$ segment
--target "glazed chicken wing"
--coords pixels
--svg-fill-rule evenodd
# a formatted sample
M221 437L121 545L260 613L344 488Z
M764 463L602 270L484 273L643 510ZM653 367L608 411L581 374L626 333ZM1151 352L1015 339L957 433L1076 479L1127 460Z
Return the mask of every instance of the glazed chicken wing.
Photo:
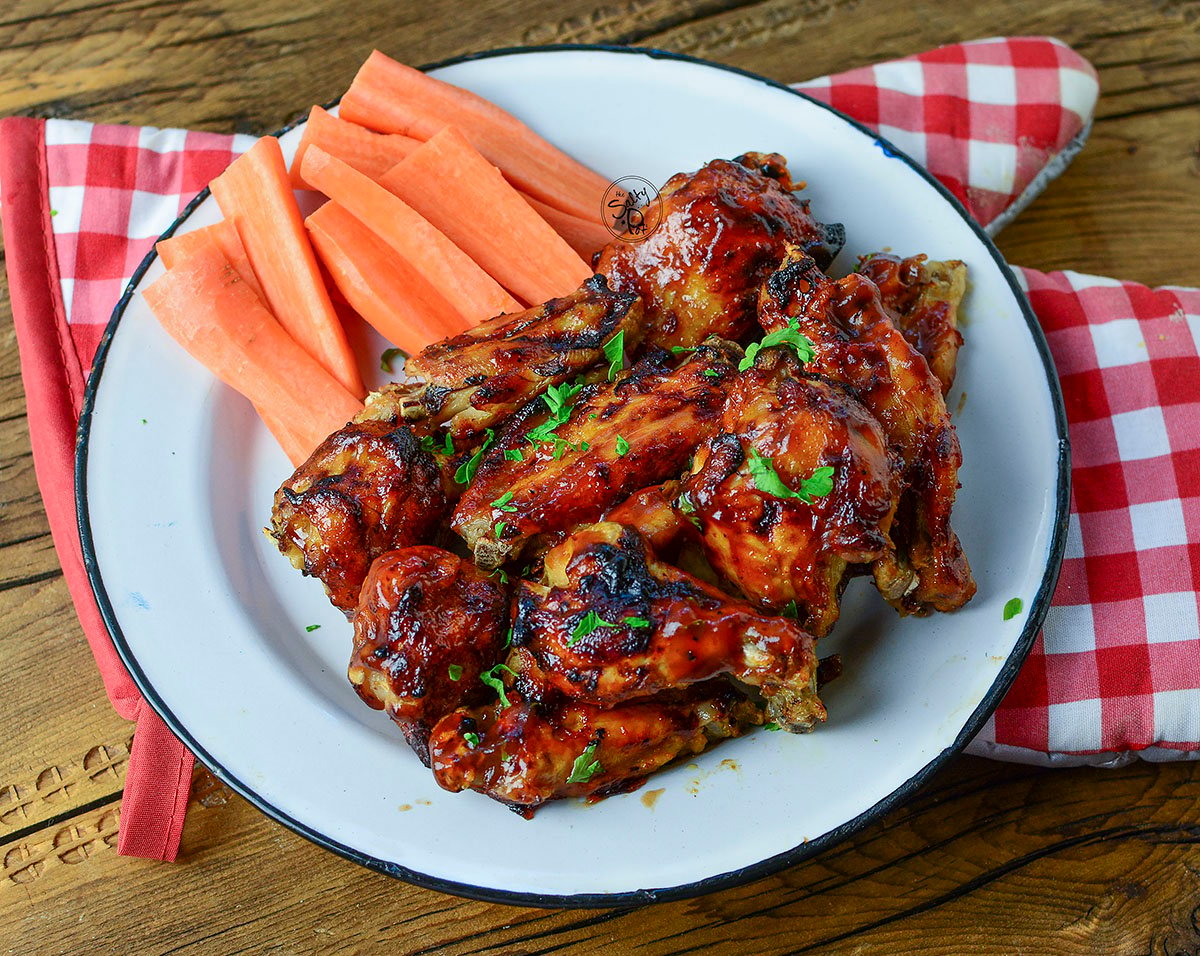
M927 261L927 256L919 255L901 259L883 252L863 258L857 271L871 279L879 289L882 303L903 335L926 359L931 369L941 382L943 394L949 393L955 376L957 352L963 341L958 325L959 308L966 292L967 266L961 261Z
M465 483L464 469L490 429L542 390L608 360L603 347L621 332L627 345L640 338L640 305L632 294L611 292L603 277L595 276L574 293L519 314L499 316L453 339L431 346L408 361L407 372L421 381L391 385L371 395L362 413L352 422L328 438L276 493L269 534L297 568L322 580L333 604L348 613L354 609L370 562L388 550L430 542Z
M881 305L877 288L869 279L855 273L835 281L824 275L810 256L793 247L781 268L764 284L759 316L763 328L772 331L793 325L811 341L814 354L805 369L846 385L880 422L890 445L902 456L905 487L891 532L897 551L874 560L871 568L880 591L902 614L957 610L973 596L976 587L964 552L950 522L962 458L958 440L943 399L941 385L923 357L905 340Z
M762 722L760 710L722 681L714 681L671 695L626 703L609 709L565 699L534 705L521 701L460 710L442 719L434 728L429 742L432 769L439 784L449 791L477 790L529 817L545 801L567 797L599 797L636 788L646 776L678 757L699 753L716 740L738 736L749 727Z
M692 474L683 482L683 501L692 507L702 530L705 551L713 567L758 606L780 612L793 602L804 629L818 637L827 634L838 618L840 597L848 565L874 561L894 551L889 534L900 491L900 460L890 452L880 424L841 386L799 373L798 363L780 348L762 352L756 365L738 376L721 419L720 431L696 453Z
M577 532L546 555L544 585L521 580L517 585L509 665L515 673L515 686L525 700L539 700L556 694L605 707L727 675L757 689L764 699L768 718L790 732L806 732L825 718L825 709L817 695L817 660L812 637L791 620L766 615L654 557L643 537L632 529L605 521Z
M826 267L839 250L844 233L840 226L826 227L812 219L807 201L796 198L785 158L777 154L748 153L733 161L714 160L695 173L673 175L661 189L662 221L655 231L640 242L615 241L601 252L596 271L608 276L615 289L640 294L646 309L646 346L695 346L710 335L736 340L753 326L759 285L779 265L788 243L795 243Z
M569 389L555 394L554 404L542 402L515 417L485 457L472 484L457 505L450 523L472 550L478 563L491 569L517 553L535 536L550 542L575 526L597 520L604 512L642 487L680 475L695 448L714 428L741 350L727 342L703 345L675 368L671 354L659 351L648 356L615 383L604 382L568 396ZM550 433L536 431L556 408L567 418Z
M385 710L400 728L418 756L428 765L428 732L439 719L460 707L483 703L491 693L479 676L496 663L508 625L508 590L467 561L438 548L423 546L388 552L372 563L354 619L354 646L347 675L362 699L373 708Z

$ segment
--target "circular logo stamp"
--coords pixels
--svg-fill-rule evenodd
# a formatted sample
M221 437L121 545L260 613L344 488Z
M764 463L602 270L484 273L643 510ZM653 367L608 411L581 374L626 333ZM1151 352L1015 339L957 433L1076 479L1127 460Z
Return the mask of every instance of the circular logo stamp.
M662 202L657 188L650 181L638 176L623 176L612 182L605 191L602 202L601 219L611 234L620 241L641 242L656 231L662 220Z

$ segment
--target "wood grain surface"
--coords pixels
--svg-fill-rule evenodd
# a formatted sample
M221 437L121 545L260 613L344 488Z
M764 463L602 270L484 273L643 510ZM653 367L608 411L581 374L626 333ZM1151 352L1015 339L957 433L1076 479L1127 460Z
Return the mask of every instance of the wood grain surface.
M1199 954L1200 950L1200 766L1135 764L1116 770L1044 770L959 757L906 806L809 863L744 887L684 902L615 911L541 911L460 900L368 872L317 848L267 819L198 768L180 860L175 866L117 857L114 840L131 728L111 711L74 616L42 512L30 456L18 359L5 288L0 286L0 897L0 954L396 953L400 954L703 953ZM1098 66L1103 93L1091 142L1074 164L1001 238L1000 247L1014 263L1115 275L1152 284L1200 284L1200 8L1196 0L1024 0L986 4L833 0L628 0L606 4L489 0L475 3L303 0L8 0L0 6L0 112L252 132L270 131L308 106L337 96L373 45L414 64L506 45L596 41L658 46L727 62L782 80L797 80L955 41L999 34L1048 33L1066 40ZM770 826L771 807L747 808Z

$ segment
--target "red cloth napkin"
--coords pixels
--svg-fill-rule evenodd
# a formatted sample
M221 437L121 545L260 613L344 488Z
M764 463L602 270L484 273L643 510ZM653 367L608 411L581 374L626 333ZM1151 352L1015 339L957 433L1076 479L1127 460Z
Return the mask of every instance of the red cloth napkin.
M1196 349L1200 294L1195 290L1147 288L1094 277L1020 270L1062 376L1075 455L1075 486L1067 560L1046 628L1015 686L971 749L1011 759L1063 759L1064 755L1148 753L1160 756L1200 751L1200 648L1196 599L1200 581L1200 362ZM108 316L137 264L187 201L252 141L248 137L10 118L0 121L0 190L9 274L37 475L66 578L113 705L137 725L122 809L119 853L174 859L186 806L192 758L138 695L99 618L84 571L75 523L72 477L75 428L84 379ZM1058 40L1010 37L957 45L800 85L802 89L872 126L927 166L991 231L1000 227L1062 169L1086 136L1097 91L1095 71Z

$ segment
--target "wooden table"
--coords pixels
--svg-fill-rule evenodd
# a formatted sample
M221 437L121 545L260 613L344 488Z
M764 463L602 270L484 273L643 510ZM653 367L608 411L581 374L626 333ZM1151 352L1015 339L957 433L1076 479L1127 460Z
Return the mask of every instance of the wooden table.
M1118 770L1041 770L963 757L952 761L909 805L813 861L746 887L646 910L538 911L461 900L393 881L326 853L269 820L198 767L180 861L171 865L118 857L113 847L131 728L112 713L80 633L50 540L33 474L14 336L5 302L0 330L0 634L0 954L406 953L695 952L1195 954L1200 951L1200 766L1134 764ZM598 41L657 46L727 62L785 81L836 71L954 41L999 34L1048 33L1069 41L1101 69L1103 96L1089 147L999 241L1011 261L1043 268L1072 268L1147 282L1200 285L1200 8L1196 0L1025 0L980 6L921 0L901 4L846 0L607 0L549 4L535 0L489 0L473 4L312 0L6 0L0 13L0 112L252 132L269 132L309 105L338 95L373 44L414 64L499 45ZM641 104L640 122L653 122L653 104Z

